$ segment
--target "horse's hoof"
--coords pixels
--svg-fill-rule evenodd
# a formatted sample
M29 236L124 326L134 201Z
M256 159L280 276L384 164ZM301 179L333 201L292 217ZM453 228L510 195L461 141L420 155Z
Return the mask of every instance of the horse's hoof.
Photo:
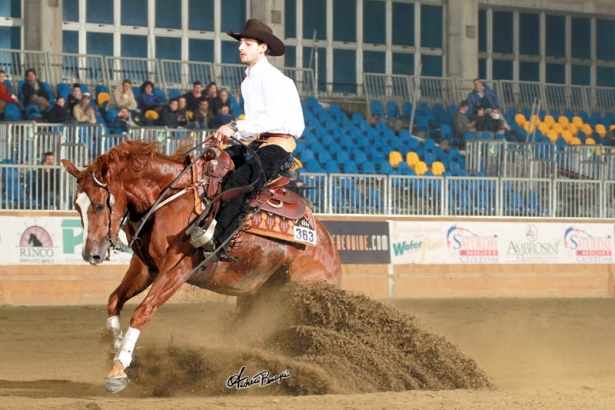
M118 378L108 378L106 384L106 393L113 394L117 393L121 391L128 386L128 377L120 377Z

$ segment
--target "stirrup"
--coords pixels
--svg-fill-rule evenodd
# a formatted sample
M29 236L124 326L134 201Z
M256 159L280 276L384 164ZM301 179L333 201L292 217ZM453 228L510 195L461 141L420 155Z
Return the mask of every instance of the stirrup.
M216 248L213 237L217 222L214 218L210 224L207 230L204 230L200 227L195 225L190 228L186 233L190 236L190 243L193 247L198 248L202 248L206 251L212 252Z

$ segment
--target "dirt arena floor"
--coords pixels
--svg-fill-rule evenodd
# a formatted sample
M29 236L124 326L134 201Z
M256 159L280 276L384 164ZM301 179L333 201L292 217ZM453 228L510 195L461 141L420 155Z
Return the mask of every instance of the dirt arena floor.
M480 367L490 378L493 388L417 390L377 392L378 378L384 378L379 367L370 377L369 369L336 367L319 376L316 359L312 365L288 359L294 373L279 384L242 390L225 388L225 377L237 373L241 364L270 370L277 375L285 365L282 354L258 353L246 347L252 333L267 327L264 323L243 324L246 335L219 330L233 323L233 305L229 303L171 303L162 307L142 334L135 357L141 356L141 374L123 391L111 397L104 392L105 377L110 367L109 353L102 337L106 319L105 306L28 307L0 306L0 409L206 409L229 408L306 409L493 409L497 408L550 409L615 408L615 302L611 299L553 299L549 300L499 299L459 300L406 300L384 301L385 305L416 317L407 323L443 337L462 351L463 368L476 373ZM352 304L336 308L352 310L346 319L360 329L362 312ZM192 372L170 371L181 360ZM134 305L128 305L122 318L124 328ZM209 367L219 367L216 371L200 368L198 363L209 363ZM398 374L386 382L396 386ZM340 340L340 344L348 345L352 340ZM383 351L382 360L387 360L389 354ZM324 314L323 322L332 321ZM450 349L445 341L442 350ZM310 381L303 383L302 374Z

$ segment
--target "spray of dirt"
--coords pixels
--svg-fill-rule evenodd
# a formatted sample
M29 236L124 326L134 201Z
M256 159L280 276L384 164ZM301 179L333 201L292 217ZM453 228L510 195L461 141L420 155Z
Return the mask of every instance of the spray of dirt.
M170 396L221 395L232 394L271 395L343 394L420 389L473 389L491 387L490 379L476 364L443 338L420 329L412 318L391 307L362 296L331 288L310 289L292 284L277 292L264 295L249 315L240 320L228 320L228 310L220 314L221 319L208 324L207 335L197 344L172 339L163 347L148 346L140 349L128 373L133 381L131 389L137 389L144 395L164 397ZM239 389L238 378L228 378L239 373L243 366L242 376L256 383L249 388ZM251 378L263 371L269 371L263 376ZM264 380L269 380L270 384L261 389ZM291 375L277 380L275 375Z

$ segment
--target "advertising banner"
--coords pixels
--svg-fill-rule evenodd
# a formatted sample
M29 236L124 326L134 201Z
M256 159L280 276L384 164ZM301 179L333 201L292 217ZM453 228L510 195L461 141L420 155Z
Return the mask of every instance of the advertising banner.
M613 238L613 225L609 224L525 222L404 222L392 221L390 226L391 244L391 263L396 264L517 264L521 263L536 264L574 264L578 263L605 264L612 263L615 250L615 244Z
M86 264L81 255L83 244L83 230L80 219L75 217L0 217L0 225L2 229L0 236L0 264L5 265L28 264L42 265L47 264ZM132 255L131 252L123 252L113 251L110 261L104 263L123 264L128 264ZM126 237L122 231L119 236L125 244Z
M330 221L322 221L329 232L332 238L334 245L339 253L342 263L347 264L389 264L391 255L389 249L389 222Z

